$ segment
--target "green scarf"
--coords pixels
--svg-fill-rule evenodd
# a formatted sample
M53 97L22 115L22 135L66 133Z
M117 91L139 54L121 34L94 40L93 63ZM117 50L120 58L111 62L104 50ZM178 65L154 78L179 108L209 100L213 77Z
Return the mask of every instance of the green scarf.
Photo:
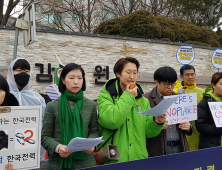
M60 96L59 103L59 120L60 128L61 140L61 144L66 145L74 138L77 137L81 137L85 138L86 137L85 133L85 129L84 122L81 112L81 110L83 107L84 102L83 97L83 91L81 90L75 95L71 94L66 89L65 92ZM70 154L67 158L61 158L60 156L60 169L68 168L72 168L75 164L74 159L85 159L87 158L87 154L81 151L82 152L74 152ZM73 101L74 103L74 109L72 113L70 105L69 101Z
M218 102L222 102L222 98L220 97L216 97L214 94L212 86L208 86L205 90L204 89L203 96L207 96L212 98L214 102L215 101Z

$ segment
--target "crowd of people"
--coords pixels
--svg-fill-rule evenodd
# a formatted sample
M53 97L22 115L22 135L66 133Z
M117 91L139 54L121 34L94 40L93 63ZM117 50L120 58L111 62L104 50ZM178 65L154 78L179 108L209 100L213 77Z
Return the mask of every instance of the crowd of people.
M209 102L222 102L222 72L217 72L212 75L211 82L211 86L207 87L205 90L197 87L195 81L196 75L194 67L190 65L182 66L180 70L180 77L182 81L177 80L177 73L173 68L167 66L158 68L154 73L154 81L156 85L151 91L144 94L142 87L137 82L138 75L140 64L136 58L128 57L118 59L113 68L114 73L116 77L111 79L106 82L97 98L97 103L86 98L83 93L86 89L86 84L85 73L82 67L74 63L67 64L63 69L60 78L58 88L61 94L59 98L48 103L40 94L30 89L30 80L31 70L29 62L25 59L20 58L12 61L8 69L7 82L4 77L0 75L0 106L25 106L42 105L43 123L41 137L41 145L48 153L49 159L47 165L47 169L77 169L95 166L97 164L93 153L102 146L105 148L111 144L118 147L119 156L118 160L107 160L102 164L108 164L128 161L195 150L219 146L221 146L221 142L222 128L216 128L208 103ZM156 106L163 100L164 96L168 96L187 93L197 93L197 113L198 117L196 121L186 121L174 125L170 125L166 118L165 114L156 117L138 114ZM72 138L78 137L89 138L94 138L102 136L106 144L101 144L90 149L77 152L76 153L65 149ZM13 165L9 163L5 165L5 170L13 170ZM129 88L132 83L136 84L134 88Z

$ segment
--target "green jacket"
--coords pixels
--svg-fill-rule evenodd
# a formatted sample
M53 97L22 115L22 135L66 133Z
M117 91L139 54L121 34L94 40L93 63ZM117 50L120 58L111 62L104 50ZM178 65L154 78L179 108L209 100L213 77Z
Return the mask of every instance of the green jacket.
M106 140L113 132L113 130L118 129L118 130L114 136L113 144L118 146L119 154L119 161L109 161L105 164L113 163L122 162L140 159L148 158L148 154L146 148L146 137L151 138L157 136L163 128L163 125L159 125L154 122L153 116L140 115L139 113L150 109L150 105L148 100L142 96L143 92L139 84L137 84L138 90L138 95L136 98L132 95L125 91L122 93L119 85L117 79L111 79L105 84L100 93L97 99L98 108L99 114L99 129L103 137L103 140ZM110 140L107 144L111 144Z
M44 148L49 152L49 160L47 165L47 169L51 169L55 170L59 169L60 163L60 158L59 154L54 152L56 148L57 145L60 144L60 135L59 114L59 99L57 99L53 101L48 103L45 111L45 115L43 121L43 125L41 137L41 143ZM87 137L90 138L94 138L99 137L98 125L97 116L97 110L95 102L92 101L84 97L84 105L81 111L85 124L85 132ZM93 153L92 155L91 153L86 159L82 160L74 160L75 162L75 168L77 169L95 166L96 164Z

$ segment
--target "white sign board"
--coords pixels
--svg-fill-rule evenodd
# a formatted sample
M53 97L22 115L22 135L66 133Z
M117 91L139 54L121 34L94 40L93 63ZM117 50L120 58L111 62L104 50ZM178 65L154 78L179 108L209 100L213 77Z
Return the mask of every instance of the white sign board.
M211 113L215 123L216 127L222 127L222 102L208 102L209 108L210 106Z
M192 46L187 44L188 45L184 45L180 46L176 54L176 59L177 57L178 62L184 65L186 65L192 63L195 57L195 52Z
M42 106L13 106L11 107L0 107L0 169L4 169L6 164L9 162L13 163L14 169L20 169L18 170L27 169L33 169L40 168L40 154L41 138Z
M212 54L211 58L211 62L214 67L218 69L222 68L222 48L217 48Z
M168 96L164 96L164 100L166 98L172 98L178 96L178 97L175 101L165 113L166 113L166 119L167 119L169 124L177 124L182 122L187 121L197 120L197 94L195 93L190 93L188 94L176 95Z

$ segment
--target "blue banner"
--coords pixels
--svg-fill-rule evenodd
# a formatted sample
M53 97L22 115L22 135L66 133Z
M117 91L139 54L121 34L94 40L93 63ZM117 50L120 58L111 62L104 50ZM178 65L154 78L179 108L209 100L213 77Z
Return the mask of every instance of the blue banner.
M176 154L164 156L150 158L133 161L119 163L89 168L85 168L88 170L135 170L139 169L139 170L143 169L152 170L222 170L222 147L214 147L216 148L212 148L195 151Z

